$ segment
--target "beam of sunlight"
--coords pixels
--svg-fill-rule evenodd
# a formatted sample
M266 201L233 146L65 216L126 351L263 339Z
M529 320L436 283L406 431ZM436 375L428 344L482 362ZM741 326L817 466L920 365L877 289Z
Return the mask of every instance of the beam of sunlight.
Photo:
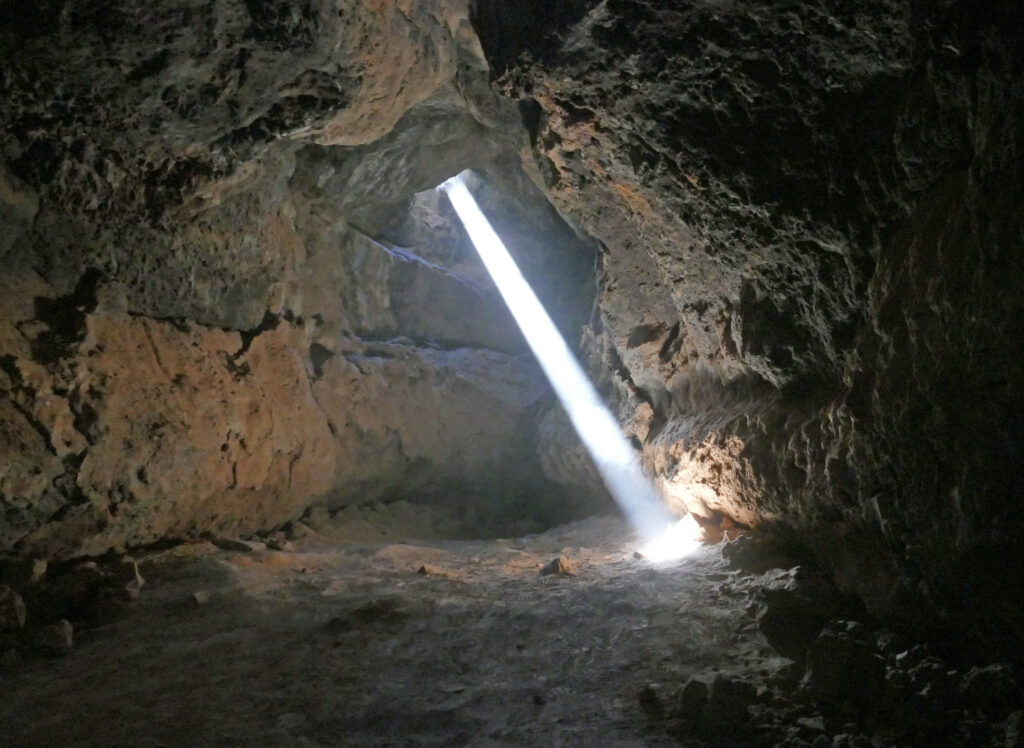
M692 514L687 514L664 532L640 547L639 553L653 563L659 563L675 560L692 552L702 545L702 531Z
M619 425L600 397L466 186L461 174L438 186L446 193L484 263L603 479L610 492L645 544L640 552L654 562L682 556L692 549L689 543L680 542L679 533L669 529L677 526L643 473L633 449L624 436Z

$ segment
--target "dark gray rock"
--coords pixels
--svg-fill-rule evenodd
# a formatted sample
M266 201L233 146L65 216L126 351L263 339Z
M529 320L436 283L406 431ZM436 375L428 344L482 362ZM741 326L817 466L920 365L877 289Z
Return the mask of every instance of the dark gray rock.
M35 633L34 646L39 653L51 657L62 657L70 654L73 648L73 636L74 630L72 624L66 620L62 619L56 623L42 627Z
M837 592L830 582L821 575L804 567L795 567L787 572L775 572L775 577L758 591L762 604L758 614L758 625L770 644L783 655L791 659L802 662L808 649L829 620L840 617L849 610L849 604Z
M706 681L696 678L690 678L682 687L677 697L676 712L679 717L696 724L700 719L709 696L709 687Z
M1005 748L1019 748L1019 746L1024 745L1024 711L1018 710L1010 714L1004 722Z
M717 674L708 681L701 678L690 678L677 695L674 716L680 720L682 733L696 735L706 739L733 740L750 738L755 730L749 709L757 701L757 689L749 682Z
M722 555L731 565L745 572L757 574L773 569L789 569L798 565L799 561L790 554L778 540L759 534L745 534L721 545Z
M963 678L958 689L968 705L985 712L993 718L1000 718L1016 707L1024 703L1024 697L1011 669L1003 664L992 664L983 667L977 666L970 669Z
M26 618L26 606L20 594L12 588L6 585L0 585L0 631L18 631L24 626Z
M885 676L885 662L868 643L844 633L827 630L819 635L807 653L807 671L800 687L813 701L836 705L847 702L866 707L880 692Z
M495 0L477 14L485 54L505 73L500 83L531 111L533 155L557 206L601 242L600 326L592 334L590 359L606 370L606 390L616 395L627 424L647 412L637 438L672 502L707 517L719 512L748 525L776 519L796 529L843 591L859 595L873 615L894 619L916 635L952 640L981 658L996 644L1019 657L1024 648L1021 601L1005 599L1024 574L1022 480L1024 377L1018 342L1024 337L1024 255L1020 250L1022 79L1017 30L1024 21L1021 3L1003 0L983 5L882 0L845 6L814 2L778 8L752 0L726 4L617 2L542 6L526 28L507 26L519 3Z
M45 559L21 558L13 558L0 561L0 581L19 589L26 589L44 579L46 575L48 564Z

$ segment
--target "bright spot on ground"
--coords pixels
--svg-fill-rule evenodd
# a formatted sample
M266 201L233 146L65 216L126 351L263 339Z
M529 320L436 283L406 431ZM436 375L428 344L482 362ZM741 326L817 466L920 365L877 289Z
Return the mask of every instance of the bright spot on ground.
M438 187L445 191L506 303L613 497L645 543L671 544L672 540L662 538L665 528L675 522L642 472L633 449L623 435L620 426L607 408L489 222L459 174Z
M661 563L675 560L687 555L697 549L701 544L701 528L692 515L686 515L677 522L669 526L663 533L639 548L639 553L652 562Z

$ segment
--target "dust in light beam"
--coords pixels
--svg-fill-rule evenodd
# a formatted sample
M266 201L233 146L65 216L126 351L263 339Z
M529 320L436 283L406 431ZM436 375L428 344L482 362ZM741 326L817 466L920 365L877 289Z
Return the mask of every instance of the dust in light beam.
M471 194L461 174L448 180L439 186L447 195L493 280L613 497L644 543L640 552L652 561L665 561L685 555L699 543L689 531L692 520L675 523L642 471L635 453L612 414L602 401L594 387Z

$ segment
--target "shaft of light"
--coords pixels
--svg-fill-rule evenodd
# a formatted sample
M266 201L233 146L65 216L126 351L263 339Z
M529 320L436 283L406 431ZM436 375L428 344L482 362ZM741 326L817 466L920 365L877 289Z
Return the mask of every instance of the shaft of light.
M662 535L673 521L642 472L634 451L623 435L620 427L600 397L506 249L459 175L443 183L439 188L445 191L512 314L614 499L644 541L649 542Z

